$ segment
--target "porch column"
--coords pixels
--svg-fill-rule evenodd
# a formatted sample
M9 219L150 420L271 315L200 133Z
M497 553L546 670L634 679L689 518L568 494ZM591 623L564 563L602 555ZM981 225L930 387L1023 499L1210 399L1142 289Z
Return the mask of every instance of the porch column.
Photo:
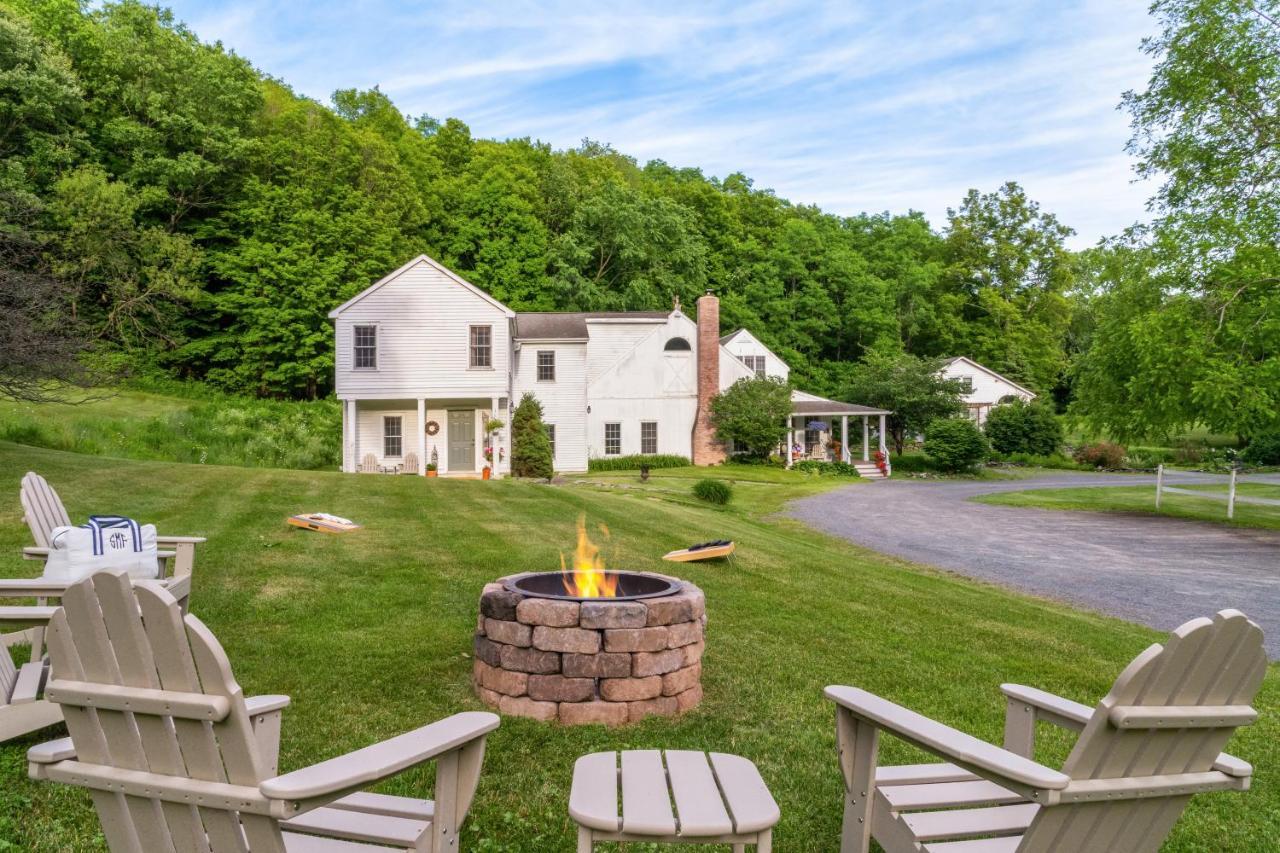
M497 434L493 435L491 445L493 458L491 463L492 471L492 478L497 479L500 475L500 449L502 445L501 440L501 429ZM490 412L488 416L490 420L497 418L499 397L492 397ZM485 437L488 438L487 432Z
M850 462L848 419L848 415L842 415L842 420L841 461L847 464Z
M360 429L358 407L358 400L350 400L351 414L352 446L352 472L359 472L361 463L360 450Z
M341 428L341 448L340 471L345 473L350 471L350 455L351 451L349 425L349 400L341 400L341 415L342 419Z
M790 469L793 463L792 456L792 447L794 436L794 416L790 416L786 419L787 429L784 440L784 452L785 468Z
M864 462L870 461L869 444L869 417L865 415L862 418L862 428L863 440L862 457Z
M427 461L426 456L425 409L425 398L417 398L417 405L418 463L418 471L413 472L425 478Z
M885 431L886 417L883 413L879 417L879 437L878 441L879 445L879 450L887 456L887 448Z

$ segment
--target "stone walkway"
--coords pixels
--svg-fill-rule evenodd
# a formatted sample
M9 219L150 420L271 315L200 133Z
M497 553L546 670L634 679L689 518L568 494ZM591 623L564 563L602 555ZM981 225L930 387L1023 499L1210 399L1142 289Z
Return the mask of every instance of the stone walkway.
M1230 607L1241 609L1263 627L1270 658L1280 658L1280 531L1242 528L1146 514L1074 512L990 505L969 500L979 494L1049 488L1154 485L1154 477L1110 474L1064 473L1010 481L971 480L887 481L846 487L792 502L786 513L817 528L878 551L1168 630L1189 619ZM1220 476L1178 474L1179 481L1219 482ZM1249 476L1249 481L1280 483L1280 475Z

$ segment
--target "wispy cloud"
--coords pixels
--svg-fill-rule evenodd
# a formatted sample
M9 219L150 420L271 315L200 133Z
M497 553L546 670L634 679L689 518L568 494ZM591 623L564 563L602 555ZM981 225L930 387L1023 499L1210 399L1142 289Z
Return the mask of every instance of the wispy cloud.
M282 0L175 0L174 11L206 39L218 39L301 91L324 101L334 88L379 85L409 114L458 115L481 137L534 137L565 148L586 137L608 142L642 160L657 158L717 175L740 171L798 203L816 203L836 213L919 209L939 224L968 188L993 189L1006 180L1020 180L1042 205L1078 230L1077 245L1086 245L1143 217L1148 187L1133 185L1126 155L1127 122L1115 107L1123 90L1142 86L1149 68L1137 45L1153 26L1141 4L1098 0L992 0L976 5L933 0L858 2L783 0L637 3L569 0L480 4L458 0L428 4L390 0L296 4Z

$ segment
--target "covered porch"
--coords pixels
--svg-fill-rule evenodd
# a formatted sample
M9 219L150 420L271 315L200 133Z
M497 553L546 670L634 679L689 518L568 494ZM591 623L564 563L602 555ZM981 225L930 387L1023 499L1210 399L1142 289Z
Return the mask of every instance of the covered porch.
M508 398L504 397L480 398L443 398L420 397L381 399L342 399L342 471L350 473L382 473L427 475L429 469L442 477L479 478L487 466L495 478L510 470ZM495 418L503 422L503 427L490 435L485 432L486 423Z
M789 446L784 456L788 469L796 462L804 460L858 464L854 457L856 437L851 435L849 426L850 418L861 422L860 462L870 465L872 461L871 439L874 428L877 450L882 453L887 467L886 418L891 412L884 410L826 399L795 390L792 396L792 413L788 419L788 434ZM834 427L840 426L838 440Z

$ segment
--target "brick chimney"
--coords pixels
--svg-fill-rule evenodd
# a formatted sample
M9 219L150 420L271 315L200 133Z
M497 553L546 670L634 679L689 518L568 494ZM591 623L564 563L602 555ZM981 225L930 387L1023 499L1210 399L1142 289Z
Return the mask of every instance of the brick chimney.
M720 353L719 302L716 296L708 290L697 302L697 409L692 435L692 461L694 465L710 465L723 462L726 457L723 447L715 438L715 433L710 421L710 404L713 397L719 393L719 357Z

